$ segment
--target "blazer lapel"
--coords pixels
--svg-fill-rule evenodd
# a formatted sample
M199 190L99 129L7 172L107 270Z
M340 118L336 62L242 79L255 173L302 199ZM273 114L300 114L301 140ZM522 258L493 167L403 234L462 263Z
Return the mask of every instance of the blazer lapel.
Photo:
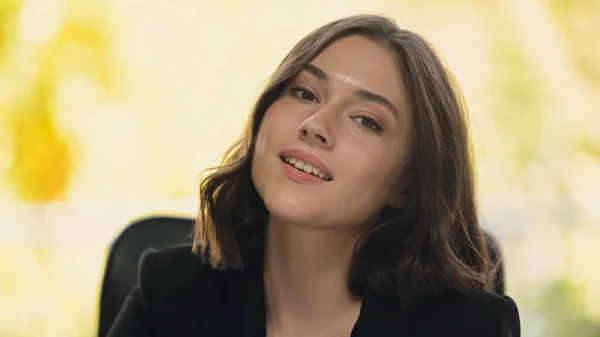
M410 313L400 310L398 306L389 303L375 296L365 295L363 299L360 315L351 333L351 337L370 337L374 336L381 337L395 337L412 336L411 332L414 322Z
M225 313L229 318L226 323L223 330L228 332L223 336L250 337L264 337L266 333L265 328L265 315L264 288L262 266L254 264L241 271L231 271L226 277L226 282L228 291L226 300L227 312Z

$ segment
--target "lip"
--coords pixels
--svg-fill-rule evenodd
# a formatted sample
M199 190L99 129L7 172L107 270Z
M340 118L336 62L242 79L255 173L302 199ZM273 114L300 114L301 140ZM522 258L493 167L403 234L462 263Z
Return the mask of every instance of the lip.
M313 175L300 170L292 166L280 159L280 165L283 172L288 178L297 183L303 184L316 185L327 183L328 182Z
M280 153L280 157L292 157L298 159L315 167L320 171L327 175L331 179L330 181L334 180L334 176L328 165L321 159L316 155L306 150L301 149L297 148L292 148L284 150Z

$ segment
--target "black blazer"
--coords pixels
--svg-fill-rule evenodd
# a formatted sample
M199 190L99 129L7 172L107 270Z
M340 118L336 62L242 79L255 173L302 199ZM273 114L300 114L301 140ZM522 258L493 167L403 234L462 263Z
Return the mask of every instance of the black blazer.
M202 263L198 257L192 255L189 245L147 253L142 257L139 269L139 284L127 298L108 336L117 337L265 337L265 317L262 263L257 263L242 270L217 271ZM477 291L472 293L449 292L436 296L420 309L409 312L403 311L399 306L374 296L364 295L359 317L350 337L445 337L449 336L476 337L520 337L520 325L517 307L512 299L506 296L502 297L488 292Z

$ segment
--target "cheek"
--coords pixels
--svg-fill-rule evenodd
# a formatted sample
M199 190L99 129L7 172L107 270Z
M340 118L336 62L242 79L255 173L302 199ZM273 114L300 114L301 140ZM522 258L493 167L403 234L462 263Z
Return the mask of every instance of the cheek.
M260 157L266 152L268 141L268 133L261 125L261 127L257 136L255 146L254 153L254 157Z
M292 126L288 118L284 118L285 116L276 102L266 112L261 122L254 149L253 160L252 165L253 177L260 180L262 176L268 176L273 168L272 165L278 153L286 147L290 145L290 141L293 133Z
M398 181L403 166L404 156L399 155L391 156L389 150L383 146L372 146L359 151L355 148L349 150L347 154L346 158L352 158L346 165L345 186L346 192L353 195L357 198L366 202L380 200L387 200L390 194L398 185Z
M255 147L255 154L259 157L267 152L270 144L278 137L274 134L278 129L273 127L272 113L268 109L265 114L261 123L257 137Z
M340 153L343 160L346 173L345 176L356 182L369 181L380 177L384 171L389 170L389 158L386 159L385 152L380 144L367 144L363 143L354 143L350 146L344 148Z

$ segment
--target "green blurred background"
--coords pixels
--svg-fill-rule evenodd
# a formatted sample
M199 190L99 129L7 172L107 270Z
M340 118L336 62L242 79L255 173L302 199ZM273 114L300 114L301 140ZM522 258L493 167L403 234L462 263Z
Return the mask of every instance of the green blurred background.
M508 293L515 298L520 308L524 336L600 336L600 37L600 0L494 0L486 1L398 0L210 1L188 0L0 0L0 336L93 336L96 332L99 285L109 243L130 220L149 213L196 214L198 172L212 164L240 133L256 91L292 45L312 29L331 20L355 13L384 13L430 40L456 75L469 103L478 164L479 200L485 225L501 239L506 259Z

